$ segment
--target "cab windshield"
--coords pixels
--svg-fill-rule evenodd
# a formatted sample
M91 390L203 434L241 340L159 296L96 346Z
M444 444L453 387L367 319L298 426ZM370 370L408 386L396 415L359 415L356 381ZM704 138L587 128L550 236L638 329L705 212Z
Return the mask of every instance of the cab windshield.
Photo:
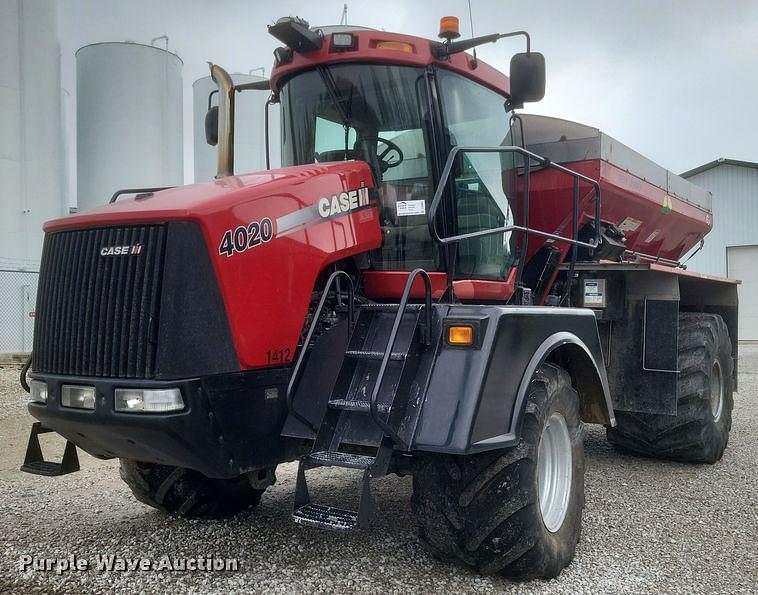
M430 163L432 151L428 133L435 118L430 114L424 70L407 66L344 64L324 66L298 74L283 86L280 97L282 109L282 165L286 166L353 159L365 161L370 165L378 187L383 239L383 246L372 253L372 268L388 270L410 270L419 267L432 271L441 269L441 251L428 232L427 214L435 189ZM452 179L453 200L446 212L453 217L452 225L461 234L512 224L511 206L515 192L515 170L510 154L463 154ZM440 69L437 76L444 130L439 136L448 151L452 146L499 146L513 144L504 97L456 73ZM513 263L511 235L505 234L466 240L459 245L455 273L458 278L504 279Z
M429 234L426 215L434 190L429 163L430 147L425 124L427 117L426 85L422 68L383 65L345 64L319 67L296 76L285 84L281 92L282 118L282 166L352 159L362 160L370 165L380 193L379 199L384 246L372 254L373 268L393 270L409 270L420 266L429 270L439 270L439 251Z

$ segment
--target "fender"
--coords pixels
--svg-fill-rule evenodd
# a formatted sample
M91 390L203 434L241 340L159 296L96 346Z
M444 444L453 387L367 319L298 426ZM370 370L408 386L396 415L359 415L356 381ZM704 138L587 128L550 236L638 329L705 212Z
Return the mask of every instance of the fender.
M427 387L426 396L413 445L414 449L455 454L468 454L513 446L518 442L529 383L535 371L546 361L553 361L568 371L581 400L581 416L585 422L615 425L615 421L595 315L588 309L523 306L488 306L454 305L445 312L438 309L443 326L445 320L477 320L481 335L476 348L466 349L448 347L441 340Z
M598 362L586 344L571 332L557 332L544 341L533 355L523 375L517 396L509 432L497 437L476 442L479 446L496 442L510 440L520 435L528 390L533 376L542 364L555 355L568 356L558 358L558 363L571 374L573 384L580 396L582 421L614 426L616 425L605 367L602 362Z

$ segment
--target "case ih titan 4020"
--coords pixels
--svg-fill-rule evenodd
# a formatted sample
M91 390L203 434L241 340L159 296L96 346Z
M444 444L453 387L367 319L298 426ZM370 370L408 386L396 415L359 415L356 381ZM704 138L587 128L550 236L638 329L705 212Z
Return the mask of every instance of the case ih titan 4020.
M218 86L205 130L220 159L215 181L170 189L133 189L116 192L108 206L46 223L33 354L21 377L31 390L33 429L23 470L50 476L77 470L76 446L99 458L121 459L121 476L141 502L183 516L229 515L259 502L279 463L299 459L294 499L294 522L307 526L341 530L368 526L374 509L370 480L391 473L413 475L413 506L421 538L439 556L456 558L481 570L515 577L554 577L573 559L584 501L583 423L605 424L611 444L635 453L693 462L718 461L728 441L736 377L737 298L735 282L688 272L678 261L708 233L712 224L708 194L593 128L552 118L514 114L524 103L544 96L544 56L532 51L524 31L457 41L457 19L442 19L442 42L354 27L311 29L303 19L283 18L268 28L284 44L276 52L272 78L264 84L234 86L226 72L213 64L211 72ZM247 174L234 174L234 103L237 92L267 91L282 113L282 168ZM355 469L356 510L346 509L310 493L305 479L323 466ZM527 49L511 58L510 78L464 52L480 44L521 34ZM69 441L61 464L42 460L37 434L54 430Z

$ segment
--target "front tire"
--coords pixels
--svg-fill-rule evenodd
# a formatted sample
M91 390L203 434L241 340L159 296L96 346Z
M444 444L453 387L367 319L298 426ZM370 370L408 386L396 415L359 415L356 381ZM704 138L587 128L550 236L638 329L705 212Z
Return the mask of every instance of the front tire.
M164 512L188 518L220 518L232 516L252 506L257 506L265 489L254 489L246 476L229 479L213 479L193 470L178 467L120 459L120 476L129 487L138 501Z
M580 535L584 493L583 425L579 415L579 400L566 372L553 364L543 364L535 374L528 393L521 438L517 446L509 449L468 456L432 456L427 458L414 475L413 507L418 521L420 538L437 557L456 558L486 574L499 573L514 579L554 578L571 562Z
M621 450L647 456L687 462L714 463L721 458L727 444L732 421L733 395L731 343L727 327L722 318L716 314L693 313L681 313L679 317L679 338L677 402L677 412L675 416L626 412L616 412L617 427L607 429L607 437L610 443Z

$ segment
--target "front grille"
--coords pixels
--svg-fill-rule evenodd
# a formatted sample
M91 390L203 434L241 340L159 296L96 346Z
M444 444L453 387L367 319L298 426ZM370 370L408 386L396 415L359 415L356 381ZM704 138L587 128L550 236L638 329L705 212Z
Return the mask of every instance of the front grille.
M33 370L44 373L117 378L149 378L154 376L157 326L161 293L166 236L166 228L162 225L137 226L63 231L46 235L42 255L37 301L33 350ZM130 246L127 254L101 255L103 248Z

